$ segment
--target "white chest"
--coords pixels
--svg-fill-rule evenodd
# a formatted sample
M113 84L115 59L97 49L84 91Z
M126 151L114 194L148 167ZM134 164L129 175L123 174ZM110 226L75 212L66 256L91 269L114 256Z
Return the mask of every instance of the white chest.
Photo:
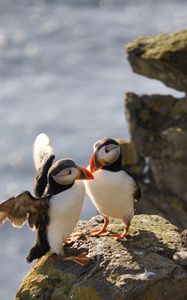
M50 201L50 214L49 212L50 221L48 227L48 238L50 246L51 246L57 242L62 244L69 235L71 234L79 219L83 203L85 192L84 185L82 181L75 181L74 185L69 189L63 192L53 196Z
M111 217L118 218L122 219L127 216L132 217L134 212L134 199L133 194L136 187L133 178L123 171L116 172L112 172L105 170L99 170L94 173L94 180L85 182L86 190L92 201L96 207L103 215Z

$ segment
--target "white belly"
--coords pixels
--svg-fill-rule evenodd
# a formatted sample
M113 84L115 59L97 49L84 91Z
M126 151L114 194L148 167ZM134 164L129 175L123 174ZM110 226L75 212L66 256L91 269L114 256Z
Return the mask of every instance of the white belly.
M135 190L136 186L133 178L123 171L115 172L105 170L101 170L101 169L94 172L94 180L90 181L84 181L86 187L86 191L96 207L104 216L122 219L125 221L125 219L131 220L134 214L134 199L133 194Z
M85 192L85 190L83 182L77 180L71 188L63 192L56 195L52 196L50 203L50 221L48 227L48 241L52 252L59 254L63 254L62 244L72 232L76 225L79 219L83 203Z

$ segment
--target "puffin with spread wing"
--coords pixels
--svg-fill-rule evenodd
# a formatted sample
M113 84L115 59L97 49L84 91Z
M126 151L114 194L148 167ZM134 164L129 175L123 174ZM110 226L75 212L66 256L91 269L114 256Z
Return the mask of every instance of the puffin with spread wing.
M49 251L62 256L64 260L71 260L76 262L83 266L87 265L90 259L84 254L78 256L64 257L63 244L71 234L79 219L84 199L85 191L83 180L93 179L93 174L86 169L78 165L71 159L62 159L52 163L55 157L47 135L45 134L39 134L36 139L33 148L33 153L36 170L34 189L36 197L33 197L30 192L26 191L5 201L0 204L0 226L8 219L14 227L21 227L27 222L31 229L37 230L37 238L36 243L31 250L27 258L27 262L31 262L35 259L39 258Z

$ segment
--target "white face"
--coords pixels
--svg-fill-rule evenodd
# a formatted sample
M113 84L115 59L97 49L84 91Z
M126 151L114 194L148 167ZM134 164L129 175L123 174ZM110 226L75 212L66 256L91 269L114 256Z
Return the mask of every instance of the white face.
M61 171L57 174L56 175L52 175L53 179L58 183L62 185L72 184L80 174L79 169L74 167L68 167L70 168L66 168Z
M109 144L110 145L105 145L98 151L97 156L98 160L103 163L110 164L114 162L119 158L120 154L120 147L119 145Z

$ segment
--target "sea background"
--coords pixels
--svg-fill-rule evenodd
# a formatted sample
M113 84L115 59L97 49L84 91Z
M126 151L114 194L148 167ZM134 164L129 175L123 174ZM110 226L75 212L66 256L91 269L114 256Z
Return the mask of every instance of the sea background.
M187 26L187 1L157 0L126 0L122 1L108 0L45 0L0 0L0 201L24 190L29 190L33 192L34 169L32 155L32 145L37 134L44 132L48 134L55 151L57 159L71 157L85 167L88 163L94 141L104 136L129 139L129 134L124 112L124 96L126 92L172 94L179 97L183 94L165 87L162 83L134 74L131 69L126 58L125 49L126 44L135 38L145 35L174 32ZM12 300L22 279L31 266L25 263L25 258L33 243L35 235L26 227L20 230L13 228L7 223L0 230L0 300ZM87 197L81 218L88 218L97 213Z

